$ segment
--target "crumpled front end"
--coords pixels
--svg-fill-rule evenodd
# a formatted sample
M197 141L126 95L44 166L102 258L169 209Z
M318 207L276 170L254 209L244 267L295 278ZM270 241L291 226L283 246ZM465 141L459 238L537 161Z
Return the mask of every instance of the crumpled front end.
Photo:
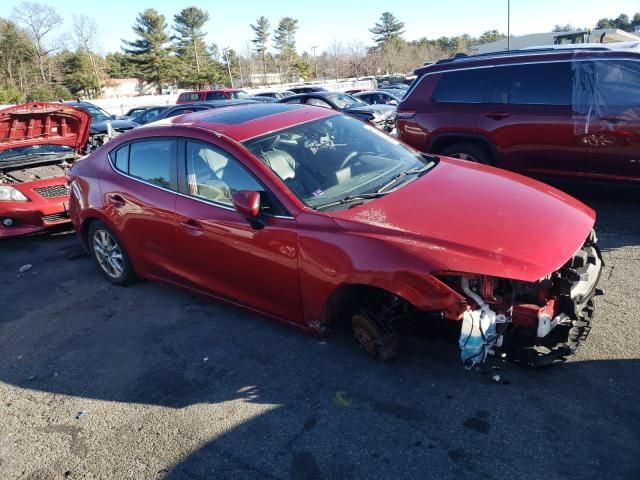
M534 366L540 366L563 361L575 352L580 343L588 337L594 313L594 296L604 293L597 287L604 263L598 248L596 234L592 231L582 246L560 269L534 282L525 282L486 276L452 276L445 278L448 283L455 283L457 287L468 299L468 306L462 317L462 327L460 339L461 358L467 368L475 368L484 362L488 355L497 353L511 360Z

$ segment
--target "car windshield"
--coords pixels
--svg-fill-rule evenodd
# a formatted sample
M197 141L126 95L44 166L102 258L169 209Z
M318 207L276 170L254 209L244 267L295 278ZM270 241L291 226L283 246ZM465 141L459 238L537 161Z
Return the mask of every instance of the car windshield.
M62 145L34 145L32 146L28 146L18 147L1 151L0 152L0 162L14 160L20 157L24 157L43 156L65 154L69 154L75 151L70 147Z
M408 174L423 172L435 164L433 159L421 155L371 125L345 115L336 115L298 125L255 139L244 142L245 147L277 175L300 200L312 208L319 208L357 196L377 195L392 185L401 185L400 179L416 178Z
M329 94L325 95L327 99L334 103L339 109L350 108L348 107L366 106L367 104L347 94L338 93L336 94Z
M114 118L104 110L94 105L85 104L78 107L88 112L91 116L93 121L100 122L110 120Z

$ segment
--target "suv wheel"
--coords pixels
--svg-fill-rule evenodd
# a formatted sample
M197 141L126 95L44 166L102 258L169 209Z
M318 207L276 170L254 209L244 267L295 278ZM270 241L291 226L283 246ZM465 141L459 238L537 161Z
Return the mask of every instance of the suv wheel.
M477 163L485 164L489 165L492 164L492 160L485 148L479 145L471 143L458 143L445 148L440 154L444 156L461 159Z
M133 283L137 278L128 257L121 244L115 236L107 227L105 224L99 221L94 221L89 228L87 238L90 251L100 271L107 280L115 285L124 286Z

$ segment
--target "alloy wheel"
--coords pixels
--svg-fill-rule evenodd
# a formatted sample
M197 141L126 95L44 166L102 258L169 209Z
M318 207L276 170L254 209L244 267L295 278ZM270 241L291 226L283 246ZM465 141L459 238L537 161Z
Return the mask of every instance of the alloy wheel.
M107 231L102 229L99 229L94 232L93 239L93 249L95 257L99 265L108 276L114 279L120 278L124 272L124 263L123 254L119 244L115 238Z

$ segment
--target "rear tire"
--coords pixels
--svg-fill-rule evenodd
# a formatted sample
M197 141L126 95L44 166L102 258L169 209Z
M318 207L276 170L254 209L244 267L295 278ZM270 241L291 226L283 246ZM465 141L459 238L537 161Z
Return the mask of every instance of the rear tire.
M87 243L91 254L99 270L110 283L120 286L125 286L134 283L137 279L136 275L125 251L121 243L108 227L103 222L97 221L93 221L89 227L87 235Z
M449 157L461 159L481 164L492 165L493 162L491 157L484 147L471 143L458 143L442 149L441 155Z
M352 318L352 325L354 336L362 348L377 361L384 362L392 358L396 355L398 348L398 337L396 333L384 328L373 313L367 310L359 310Z

